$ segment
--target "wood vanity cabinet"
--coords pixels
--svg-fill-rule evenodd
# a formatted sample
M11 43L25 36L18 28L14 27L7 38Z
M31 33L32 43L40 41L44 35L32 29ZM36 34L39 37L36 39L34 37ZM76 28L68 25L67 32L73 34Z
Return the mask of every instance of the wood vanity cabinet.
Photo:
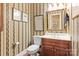
M71 48L71 41L60 40L54 39L42 38L41 52L41 56L71 56L72 55L71 52L72 51Z
M2 31L3 27L3 5L4 4L0 3L0 33Z

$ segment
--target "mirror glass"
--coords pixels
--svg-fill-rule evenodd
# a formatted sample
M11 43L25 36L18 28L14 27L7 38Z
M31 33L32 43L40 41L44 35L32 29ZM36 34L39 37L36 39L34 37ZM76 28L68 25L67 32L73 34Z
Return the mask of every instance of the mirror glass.
M70 28L69 25L70 27L71 14L71 4L67 3L51 3L49 4L48 5L48 14L47 12L48 16L48 31L53 32L62 32L69 33Z

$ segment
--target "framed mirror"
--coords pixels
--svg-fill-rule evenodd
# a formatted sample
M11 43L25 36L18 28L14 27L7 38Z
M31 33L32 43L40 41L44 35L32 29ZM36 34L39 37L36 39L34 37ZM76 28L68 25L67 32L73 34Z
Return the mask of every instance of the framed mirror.
M64 10L62 9L60 10L56 10L48 12L48 30L51 30L52 32L55 31L55 32L62 31L64 28Z

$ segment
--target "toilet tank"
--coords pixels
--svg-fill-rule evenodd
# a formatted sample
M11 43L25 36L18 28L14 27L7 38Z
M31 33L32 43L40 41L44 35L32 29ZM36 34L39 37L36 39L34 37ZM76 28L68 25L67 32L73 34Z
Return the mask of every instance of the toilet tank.
M37 35L35 35L36 36L33 36L35 46L36 45L41 45L41 36Z

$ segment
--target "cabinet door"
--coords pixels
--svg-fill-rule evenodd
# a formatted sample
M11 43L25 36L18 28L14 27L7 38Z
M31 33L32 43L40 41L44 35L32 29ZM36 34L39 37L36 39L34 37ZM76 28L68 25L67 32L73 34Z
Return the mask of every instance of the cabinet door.
M57 56L69 56L69 52L67 48L66 49L59 47L54 47L56 57Z
M3 25L3 5L4 4L0 3L0 31L2 31Z
M54 56L53 48L54 47L50 46L45 45L47 46L43 45L42 48L42 55L45 56Z

